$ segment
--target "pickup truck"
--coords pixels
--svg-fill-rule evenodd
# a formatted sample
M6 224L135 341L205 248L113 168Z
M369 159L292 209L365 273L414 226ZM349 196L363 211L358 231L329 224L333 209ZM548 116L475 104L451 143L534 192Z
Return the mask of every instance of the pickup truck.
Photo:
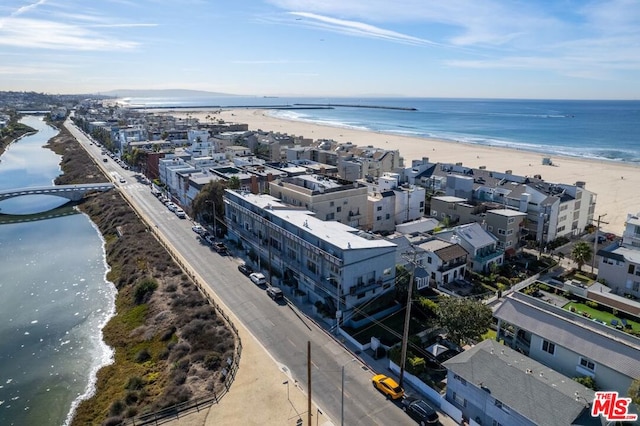
M224 255L228 253L226 246L221 242L214 242L212 246L215 251L222 255Z

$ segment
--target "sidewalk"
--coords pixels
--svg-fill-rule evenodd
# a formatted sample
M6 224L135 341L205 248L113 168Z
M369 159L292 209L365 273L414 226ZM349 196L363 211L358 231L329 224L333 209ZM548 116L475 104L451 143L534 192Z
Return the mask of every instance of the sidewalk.
M224 308L238 329L243 348L237 375L227 394L223 396L220 402L200 412L191 413L165 424L176 426L263 425L286 426L308 425L307 408L307 393L283 370L267 352L236 318L228 308ZM312 402L312 417L311 426L332 426L335 424Z

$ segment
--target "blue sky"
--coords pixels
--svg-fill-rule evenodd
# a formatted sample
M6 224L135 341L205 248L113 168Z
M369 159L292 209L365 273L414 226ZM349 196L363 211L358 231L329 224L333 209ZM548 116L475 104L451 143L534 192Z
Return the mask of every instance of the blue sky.
M90 93L119 89L190 89L252 95L471 97L494 98L633 99L640 99L640 0L510 0L114 0L3 0L0 5L0 90L21 90L54 93Z

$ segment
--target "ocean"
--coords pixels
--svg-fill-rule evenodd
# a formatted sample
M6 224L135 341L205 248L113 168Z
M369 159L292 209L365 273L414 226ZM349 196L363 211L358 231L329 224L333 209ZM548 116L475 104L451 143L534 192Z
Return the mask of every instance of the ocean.
M102 340L102 327L114 313L116 288L105 277L108 270L101 235L89 218L68 206L52 210L61 217L31 215L44 207L56 208L65 202L54 196L24 196L0 202L2 213L27 214L33 221L18 223L6 223L8 217L0 214L0 269L2 273L0 280L0 414L0 425L61 425L70 423L72 411L80 400L92 393L97 370L111 361L112 351ZM48 185L60 174L60 157L42 146L58 132L49 127L39 117L26 117L23 122L39 131L12 144L0 158L0 189Z
M292 106L296 104L310 104L359 105L364 107L347 107L335 106L331 109L272 109L273 116L319 124L409 136L434 138L473 144L515 148L549 154L636 163L640 163L640 101L528 100L484 99L369 98L321 98L253 97L239 96L235 97L189 98L127 98L120 101L139 107L216 107L223 108ZM364 108L371 107L414 108L416 110L374 108Z

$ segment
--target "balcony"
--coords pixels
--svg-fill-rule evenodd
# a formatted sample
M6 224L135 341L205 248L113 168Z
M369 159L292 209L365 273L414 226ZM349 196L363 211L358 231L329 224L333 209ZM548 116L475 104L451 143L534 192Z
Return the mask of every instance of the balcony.
M437 269L438 272L446 272L464 265L466 264L466 259L460 259L462 260L451 261L453 262L448 262L444 264Z
M504 254L504 250L500 249L496 250L485 254L480 255L480 254L475 256L473 261L478 263L483 264L492 260Z

